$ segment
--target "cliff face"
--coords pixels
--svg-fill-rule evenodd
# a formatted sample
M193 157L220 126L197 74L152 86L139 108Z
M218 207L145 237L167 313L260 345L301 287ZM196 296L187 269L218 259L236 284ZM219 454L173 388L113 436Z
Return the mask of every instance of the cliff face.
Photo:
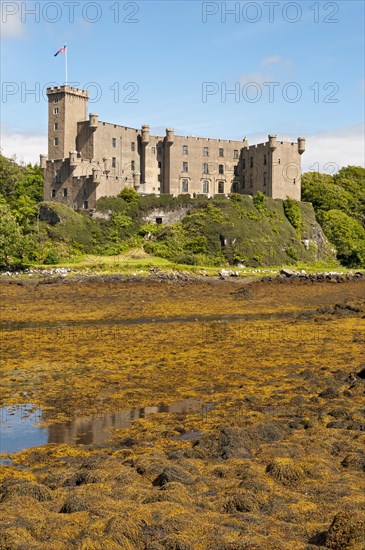
M148 252L184 263L208 263L207 258L216 263L227 261L231 264L240 263L248 266L269 265L282 265L299 261L303 262L330 261L335 260L335 252L325 236L315 217L312 205L308 203L297 203L298 209L299 227L294 228L284 212L284 201L265 198L260 202L248 196L236 196L230 200L224 197L212 199L204 204L196 205L192 204L190 210L182 212L179 207L172 218L181 221L168 224L171 214L169 210L159 210L160 219L166 220L166 224L150 234L144 248ZM151 216L146 216L145 220L152 221Z
M141 198L139 204L129 205L125 203L111 201L109 210L90 217L52 203L43 203L40 207L40 217L56 247L69 242L81 252L109 255L117 254L116 246L126 249L131 246L143 247L146 252L181 264L206 265L242 264L248 266L279 266L301 262L334 261L335 252L329 243L316 219L312 205L308 203L295 203L297 223L295 229L284 212L284 201L270 199L263 196L253 198L249 196L235 195L231 198L222 197L179 200L164 197L145 204Z

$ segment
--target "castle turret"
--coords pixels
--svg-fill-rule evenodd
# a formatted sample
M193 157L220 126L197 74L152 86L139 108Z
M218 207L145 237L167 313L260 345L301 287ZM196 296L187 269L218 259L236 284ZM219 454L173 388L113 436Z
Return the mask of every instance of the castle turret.
M46 165L48 157L46 154L41 154L40 157L40 167L43 171L44 170L46 169Z
M277 136L275 135L270 135L268 136L269 140L269 144L270 150L271 152L275 151L275 150L277 146L276 141L277 143Z
M92 170L93 182L98 183L101 181L101 169L98 167L94 167Z
M167 144L172 145L174 141L174 130L172 129L166 129L166 140Z
M163 185L162 187L164 193L166 189L170 189L171 183L171 148L174 142L174 130L170 128L171 129L166 129L166 135L164 140L163 163Z
M106 157L103 158L104 166L104 170L106 173L110 172L110 167L111 163L110 158Z
M144 125L143 124L141 133L142 135L142 143L143 145L147 145L149 143L150 139L150 129L149 125Z
M77 151L70 151L69 153L69 157L70 165L71 169L73 169L77 166L79 162L78 161Z
M143 126L142 124L141 135L141 145L142 143L140 158L140 165L141 169L140 180L143 184L146 182L146 164L147 160L146 157L146 153L147 145L149 144L150 140L150 129L149 125L145 124ZM139 188L139 183L138 186Z
M140 172L134 172L133 175L133 183L135 190L138 190L140 186L140 179L141 175Z
M94 113L90 113L89 116L89 125L90 129L94 129L93 130L97 129L98 125L98 114Z
M305 138L301 137L299 137L297 141L298 141L298 151L301 156L305 151L306 147L306 142Z

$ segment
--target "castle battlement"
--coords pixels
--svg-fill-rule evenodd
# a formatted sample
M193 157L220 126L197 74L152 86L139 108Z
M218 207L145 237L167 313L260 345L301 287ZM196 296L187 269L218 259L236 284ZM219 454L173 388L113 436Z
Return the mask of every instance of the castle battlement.
M65 85L61 85L63 86L52 86L47 88L47 95L51 95L61 93L67 93L69 94L78 96L88 100L89 99L89 95L88 91Z
M273 198L291 197L300 200L301 156L305 150L305 138L301 137L295 142L278 141L276 135L270 134L265 143L249 145L247 139L236 140L195 136L177 136L172 128L167 128L164 136L151 135L149 124L142 124L141 129L100 121L97 113L88 113L88 91L64 85L47 87L48 105L48 155L41 155L41 167L45 174L44 192L45 200L56 200L76 209L93 209L99 197L118 195L124 187L136 188L142 194L155 194L168 193L173 195L188 194L192 196L204 194L210 196L217 194L242 193L252 195L260 191Z

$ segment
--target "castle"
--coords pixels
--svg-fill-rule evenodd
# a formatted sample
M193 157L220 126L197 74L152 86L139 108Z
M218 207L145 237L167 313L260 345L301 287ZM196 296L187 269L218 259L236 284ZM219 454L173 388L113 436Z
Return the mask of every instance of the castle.
M47 88L48 106L48 155L40 155L40 162L44 175L44 200L61 202L75 209L93 209L101 196L115 196L125 187L133 188L142 194L188 194L192 196L237 193L253 195L259 191L270 197L284 199L288 197L301 200L301 156L305 150L305 138L298 138L297 142L278 141L275 135L269 135L266 143L249 146L247 140L238 141L175 135L173 129L167 129L165 136L151 136L149 125L142 125L141 130L100 121L96 113L88 114L88 92L65 85Z

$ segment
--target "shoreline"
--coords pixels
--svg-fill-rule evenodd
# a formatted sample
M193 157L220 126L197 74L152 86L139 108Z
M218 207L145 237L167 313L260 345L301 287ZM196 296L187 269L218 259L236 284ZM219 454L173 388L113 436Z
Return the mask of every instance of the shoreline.
M274 283L301 282L319 282L342 283L365 279L365 271L359 270L346 272L328 271L309 273L304 270L299 271L288 269L277 271L267 269L257 270L250 272L242 272L231 270L221 269L217 275L210 275L202 270L201 274L180 270L165 270L158 268L154 268L147 270L142 270L132 273L105 273L96 271L86 273L82 270L74 270L68 268L35 269L31 268L21 271L7 271L0 273L0 283L13 284L24 286L35 284L77 283L88 282L133 282L137 283L154 282L199 283L217 283L230 282L248 284L253 282Z

